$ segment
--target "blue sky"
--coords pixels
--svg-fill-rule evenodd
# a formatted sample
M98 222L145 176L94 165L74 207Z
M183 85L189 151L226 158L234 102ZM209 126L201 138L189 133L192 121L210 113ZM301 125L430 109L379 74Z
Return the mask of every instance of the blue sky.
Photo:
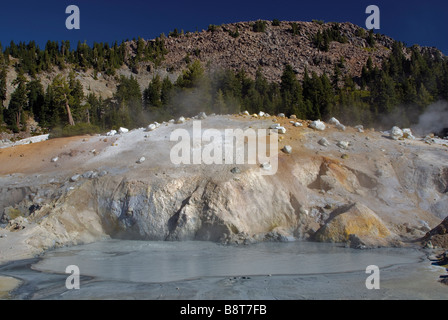
M404 42L409 46L415 44L437 47L448 55L448 1L444 0L409 1L361 0L333 1L324 0L294 1L279 0L271 1L259 0L255 1L235 0L182 1L176 0L161 1L75 0L46 0L40 1L4 1L0 6L0 42L5 46L12 40L16 42L34 40L43 48L47 40L70 40L73 49L79 40L91 44L95 42L111 42L141 37L151 39L163 33L167 34L175 28L191 31L206 29L209 25L261 19L271 20L275 18L281 20L309 21L316 19L327 21L351 22L364 27L367 16L365 12L366 7L371 4L377 5L381 11L381 29L377 32L382 33ZM81 30L67 30L64 22L68 16L64 9L71 4L79 6L80 14Z

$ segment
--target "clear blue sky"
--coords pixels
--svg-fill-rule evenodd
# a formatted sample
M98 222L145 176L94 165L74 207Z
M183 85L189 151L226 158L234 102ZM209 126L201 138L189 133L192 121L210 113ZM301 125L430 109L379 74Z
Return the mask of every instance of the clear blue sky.
M35 40L43 49L47 40L70 40L73 49L79 40L91 44L95 42L111 42L140 37L151 39L163 33L167 34L175 28L191 31L206 29L209 25L261 19L271 20L275 18L282 20L310 21L314 19L343 22L348 21L364 27L367 16L364 11L369 4L377 5L381 11L381 29L377 32L382 33L404 42L409 46L415 44L437 47L448 55L448 0L407 1L363 0L332 1L326 0L291 1L281 0L270 1L260 0L217 0L199 1L191 0L145 1L129 0L125 1L111 0L46 0L40 1L32 0L15 1L2 1L0 8L0 41L5 47L12 40L16 42ZM64 9L71 4L78 5L81 13L81 30L66 30L65 21L68 16Z

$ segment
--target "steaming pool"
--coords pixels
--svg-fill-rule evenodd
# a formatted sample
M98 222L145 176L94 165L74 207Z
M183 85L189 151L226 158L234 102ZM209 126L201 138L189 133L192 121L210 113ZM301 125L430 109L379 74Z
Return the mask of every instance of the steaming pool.
M218 299L404 299L447 299L448 287L438 282L440 275L446 273L444 268L432 265L422 250L414 248L386 248L363 250L350 249L340 245L308 242L262 243L246 246L225 246L214 243L197 241L173 242L109 240L85 245L62 248L50 251L38 258L13 262L0 267L0 275L18 278L23 283L11 295L12 299ZM80 289L68 290L64 285L69 274L65 272L68 265L77 265L80 271ZM365 269L370 265L377 265L380 271L380 289L366 289L366 280L369 276Z

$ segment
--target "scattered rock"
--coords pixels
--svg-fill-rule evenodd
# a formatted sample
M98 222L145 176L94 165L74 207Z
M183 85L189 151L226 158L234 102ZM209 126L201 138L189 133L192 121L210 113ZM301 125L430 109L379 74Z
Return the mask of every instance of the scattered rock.
M59 158L57 157L55 157L51 159L51 162L57 162Z
M119 135L120 134L128 133L129 131L129 129L121 127L120 127L118 131Z
M152 131L156 129L157 128L156 124L152 124L148 125L148 126L146 130L147 131Z
M415 138L415 136L413 136L411 129L407 128L402 130L403 134L403 138L414 140Z
M262 164L261 163L260 167L265 170L271 170L272 168L271 164L267 162Z
M295 122L294 125L296 127L302 127L303 126L302 123L298 122Z
M329 146L330 145L329 141L325 138L321 138L318 142L319 144L325 147Z
M403 138L403 132L399 127L395 126L390 130L390 137L395 140L399 140L399 139Z
M250 116L250 114L247 110L243 112L242 115L249 116Z
M363 133L364 131L364 129L363 125L358 125L354 127L358 132Z
M102 171L97 175L100 177L102 177L108 174L108 172L104 170Z
M291 154L292 152L292 147L288 145L287 145L283 147L282 151L287 154Z
M113 136L117 134L117 131L116 130L112 130L108 132L107 131L106 136Z
M324 131L326 127L324 123L322 121L318 120L311 122L310 127L316 130L323 131Z
M207 118L207 116L205 112L200 112L197 117L198 117L198 119L202 120Z
M350 144L349 142L345 141L339 141L337 144L337 146L343 149L348 149L348 148Z
M97 177L98 175L98 173L93 171L89 171L85 172L82 176L83 178L88 179L93 179Z
M177 124L181 124L185 123L186 119L182 116L181 117L180 116L176 122Z
M141 164L146 160L145 157L141 157L137 162L139 164Z
M241 170L237 167L232 168L230 171L232 172L230 173L237 174L241 173Z
M284 113L280 113L276 116L279 117L285 118L285 114Z
M80 178L81 176L78 174L74 175L70 178L71 183L72 182L77 182Z

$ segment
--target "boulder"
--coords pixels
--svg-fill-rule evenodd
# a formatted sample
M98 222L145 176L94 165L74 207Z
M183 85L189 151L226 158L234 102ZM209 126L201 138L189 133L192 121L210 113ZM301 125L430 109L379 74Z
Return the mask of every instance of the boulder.
M339 120L335 119L337 118L332 117L328 122L330 124L331 124L335 125L340 123Z
M291 154L292 152L292 147L288 145L287 145L283 147L282 150L283 152L287 154Z
M395 126L390 130L390 136L392 139L397 140L403 138L403 132L399 127Z
M261 117L265 116L265 113L262 111L261 110L258 114L259 117Z
M361 244L367 246L380 246L385 245L395 237L381 219L371 210L367 207L359 203L344 206L335 210L331 213L329 218L321 228L314 235L315 240L322 242L346 243L356 240L357 244ZM355 237L350 235L357 235Z
M265 170L270 170L272 169L272 165L271 167L270 163L266 162L262 164L261 163L260 167Z
M156 129L157 128L156 124L151 124L147 127L146 131L152 131Z
M302 123L298 122L294 122L294 126L297 127L302 127L303 126Z
M178 124L180 124L185 123L186 119L182 116L181 117L180 116L176 122Z
M345 141L339 141L337 144L337 146L343 149L348 149L348 148L350 144L349 142Z
M142 157L136 162L139 164L143 163L146 159L144 158L146 157Z
M118 131L119 135L120 134L128 133L129 131L129 129L122 127L120 127Z
M318 120L314 121L313 120L309 126L314 129L316 129L314 130L324 131L326 127L324 123L322 121Z
M280 113L276 116L279 117L285 118L285 114L284 113Z
M73 175L70 179L71 182L75 182L79 180L81 176L78 174L74 174L76 175Z
M403 134L403 138L410 139L414 140L415 138L415 136L413 136L411 129L407 128L402 130Z
M325 138L323 138L319 140L318 143L323 146L326 147L330 145L329 141Z
M112 130L108 132L107 131L106 136L113 136L117 134L117 131L116 130Z

